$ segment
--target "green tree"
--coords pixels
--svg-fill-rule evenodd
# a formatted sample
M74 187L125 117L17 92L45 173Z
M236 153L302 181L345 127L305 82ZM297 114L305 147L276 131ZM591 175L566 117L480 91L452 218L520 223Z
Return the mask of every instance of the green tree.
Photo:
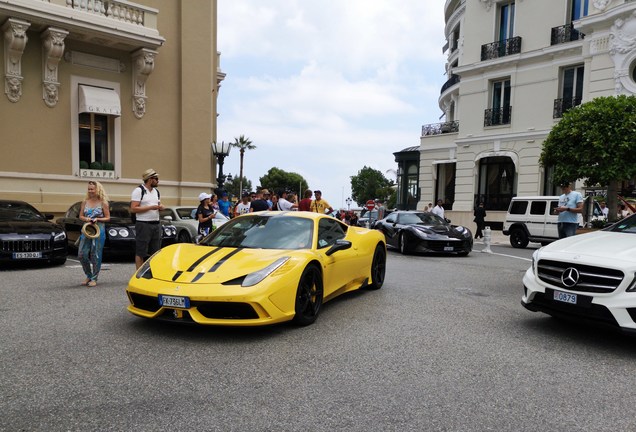
M610 220L616 220L618 182L636 176L636 96L599 97L566 112L561 120L553 128L545 140L539 162L545 167L554 167L554 183L585 179L587 184L607 186L607 200Z
M369 199L382 199L386 202L391 193L392 182L385 177L381 171L365 166L359 171L357 175L351 176L351 183L352 199L356 202L358 206L363 206Z
M273 193L277 193L281 189L286 189L298 194L301 199L302 197L302 192L308 188L308 182L299 174L291 172L287 172L276 167L272 167L265 175L259 178L261 187L270 189Z
M225 182L224 186L230 195L236 197L240 198L242 194L241 191L244 190L248 191L252 191L252 183L246 178L233 177L232 181Z
M239 149L240 153L240 164L239 181L239 185L238 190L241 191L243 190L242 182L243 178L244 154L246 150L252 150L256 148L256 147L248 137L247 139L244 135L240 135L240 137L236 138L234 142L230 144L231 146ZM238 196L240 197L240 193Z

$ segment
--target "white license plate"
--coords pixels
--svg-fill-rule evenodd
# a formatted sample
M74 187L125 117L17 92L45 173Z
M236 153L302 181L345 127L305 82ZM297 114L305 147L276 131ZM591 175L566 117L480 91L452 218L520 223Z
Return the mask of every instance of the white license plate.
M189 308L190 306L189 297L172 296L160 295L159 298L159 304L164 307L181 308Z
M577 295L575 294L567 293L559 291L554 291L554 300L566 303L575 304L577 304Z
M445 248L444 246L444 251L453 251L454 249L454 247L450 246L446 246Z
M39 252L17 252L13 253L13 258L16 259L35 259L40 258L42 257L42 253L38 251Z

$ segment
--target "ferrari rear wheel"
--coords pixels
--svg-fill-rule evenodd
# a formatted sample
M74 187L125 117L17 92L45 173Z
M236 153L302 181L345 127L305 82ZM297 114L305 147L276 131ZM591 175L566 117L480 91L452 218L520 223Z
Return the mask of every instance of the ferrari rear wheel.
M374 290L382 288L383 283L385 278L386 268L386 255L385 248L380 244L378 244L375 250L371 267L371 282L366 288Z
M323 299L323 286L321 274L319 270L316 266L310 265L303 272L300 279L296 295L294 323L298 325L305 326L313 323L317 318L320 311Z

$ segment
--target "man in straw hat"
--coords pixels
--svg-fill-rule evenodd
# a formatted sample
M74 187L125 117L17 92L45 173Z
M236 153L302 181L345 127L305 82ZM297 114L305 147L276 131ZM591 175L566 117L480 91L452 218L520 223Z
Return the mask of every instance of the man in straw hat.
M160 194L157 188L159 181L159 174L153 169L147 169L142 176L143 184L135 188L131 195L131 212L136 215L135 232L136 241L135 262L137 270L146 259L161 248L162 231L160 223L160 218L159 211L165 208L160 202Z

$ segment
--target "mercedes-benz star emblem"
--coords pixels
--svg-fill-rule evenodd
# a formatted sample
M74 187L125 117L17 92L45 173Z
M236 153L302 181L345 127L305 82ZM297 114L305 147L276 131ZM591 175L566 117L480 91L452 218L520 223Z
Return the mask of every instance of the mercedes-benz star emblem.
M569 288L574 287L578 283L580 275L579 271L575 268L572 267L568 268L562 273L561 278L563 285Z

